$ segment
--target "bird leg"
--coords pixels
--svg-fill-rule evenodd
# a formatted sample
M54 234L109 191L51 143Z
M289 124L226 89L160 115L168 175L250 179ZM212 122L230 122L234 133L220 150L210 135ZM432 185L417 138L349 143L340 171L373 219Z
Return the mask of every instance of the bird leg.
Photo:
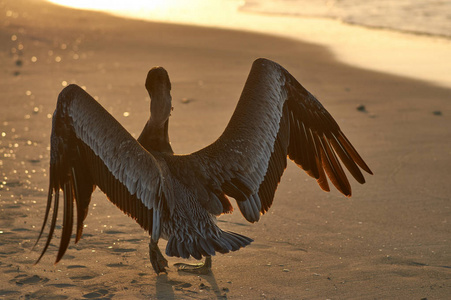
M158 246L158 242L154 241L151 237L151 240L149 244L149 249L150 261L154 270L158 274L161 272L166 272L166 267L168 267L168 262L164 257L161 252Z
M178 271L188 272L189 273L200 274L205 275L210 273L211 271L212 260L211 256L206 256L205 262L204 263L192 264L178 263L174 264Z

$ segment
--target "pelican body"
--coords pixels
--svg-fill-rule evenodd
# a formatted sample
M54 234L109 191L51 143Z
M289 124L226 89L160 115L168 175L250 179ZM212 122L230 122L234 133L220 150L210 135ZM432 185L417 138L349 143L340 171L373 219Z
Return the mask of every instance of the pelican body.
M108 199L150 234L149 255L156 274L166 271L167 261L158 248L159 238L167 239L166 255L184 258L207 258L205 266L196 267L180 264L178 269L203 272L210 268L213 255L237 250L250 244L253 240L237 233L222 231L215 222L216 216L233 211L229 198L234 198L244 218L251 223L256 222L271 207L277 186L287 165L287 157L316 179L322 190L329 191L328 179L344 195L351 196L351 186L340 164L340 159L358 183L365 183L361 169L372 175L369 168L348 140L332 117L316 98L311 94L286 70L275 62L261 58L254 62L237 106L223 134L209 146L188 155L175 155L168 136L169 117L172 109L171 84L166 70L160 67L151 68L147 76L145 86L151 98L151 115L138 139L134 139L102 106L80 87L72 84L63 89L59 96L52 123L49 192L44 220L38 242L50 217L50 228L46 243L37 262L41 259L50 244L56 224L59 205L63 201L62 233L56 263L62 258L69 245L76 212L75 243L80 240L92 193L97 186L107 195ZM60 189L64 194L60 200ZM49 216L53 204L53 214Z

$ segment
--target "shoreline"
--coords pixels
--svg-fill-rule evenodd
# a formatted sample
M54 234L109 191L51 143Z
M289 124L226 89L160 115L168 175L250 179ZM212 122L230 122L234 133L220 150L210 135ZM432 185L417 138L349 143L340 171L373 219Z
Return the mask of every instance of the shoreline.
M260 33L312 43L327 47L338 60L351 66L357 66L361 68L414 79L418 79L444 87L451 88L451 76L448 72L451 68L451 63L448 58L451 54L451 39L439 36L419 35L396 30L372 27L344 22L331 18L324 18L282 15L271 15L259 12L250 12L240 7L238 3L232 2L223 7L219 7L214 5L202 7L188 5L183 7L156 8L150 18L147 11L103 11L113 15L126 18L183 25L191 25ZM213 16L201 12L213 11ZM215 11L220 11L220 15L215 16Z
M184 298L207 299L241 298L334 299L350 298L369 299L380 298L423 299L445 298L451 293L450 252L449 163L451 159L451 134L449 126L451 120L450 89L438 87L422 81L370 71L340 63L324 47L283 38L245 32L123 19L100 13L67 9L38 0L7 0L4 8L18 14L16 18L0 20L0 36L8 42L0 44L0 63L4 66L0 83L0 151L1 155L0 220L0 298L44 298L50 295L56 298ZM323 193L315 182L289 161L270 211L256 224L247 223L238 211L219 217L219 227L253 238L254 242L243 250L213 257L213 273L207 277L178 274L172 266L181 259L169 258L168 274L155 276L148 258L148 235L132 220L123 214L98 191L94 192L83 237L76 246L72 241L66 254L58 265L54 265L61 228L57 229L48 252L39 264L33 266L44 244L31 251L42 224L47 197L51 120L58 94L66 84L75 83L84 87L136 138L149 116L149 101L144 82L148 69L157 65L165 67L171 79L174 110L170 122L170 137L175 153L188 153L210 144L222 133L235 107L252 63L258 57L267 57L280 63L306 88L315 95L332 115L375 174L363 185L352 182L353 198L345 198L335 191Z
M425 1L406 1L402 4L396 4L390 7L380 5L375 1L370 1L365 4L352 5L351 0L344 0L342 3L317 1L295 0L289 3L276 0L272 2L253 1L249 2L245 1L238 9L251 13L309 18L335 20L346 24L359 26L367 28L381 29L410 34L419 35L425 35L433 37L439 37L447 39L451 39L451 33L447 29L451 24L445 20L445 15L441 15L445 10L441 3L430 4ZM410 20L401 19L407 16L411 16ZM426 18L432 16L436 18L433 20ZM303 7L302 12L298 7ZM410 10L411 14L407 14Z

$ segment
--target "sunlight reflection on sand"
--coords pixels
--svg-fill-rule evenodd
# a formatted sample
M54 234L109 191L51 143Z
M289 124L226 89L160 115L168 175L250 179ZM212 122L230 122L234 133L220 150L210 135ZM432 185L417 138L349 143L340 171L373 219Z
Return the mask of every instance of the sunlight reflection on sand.
M176 23L250 31L276 35L311 42L329 47L335 56L344 63L368 69L419 79L451 88L451 60L448 59L451 54L451 41L447 38L422 36L380 29L373 29L345 24L338 20L248 13L241 11L240 7L245 3L241 0L198 0L184 1L178 0L156 1L137 1L117 2L111 7L111 1L86 1L50 0L50 2L78 8L104 11L119 16L145 20Z

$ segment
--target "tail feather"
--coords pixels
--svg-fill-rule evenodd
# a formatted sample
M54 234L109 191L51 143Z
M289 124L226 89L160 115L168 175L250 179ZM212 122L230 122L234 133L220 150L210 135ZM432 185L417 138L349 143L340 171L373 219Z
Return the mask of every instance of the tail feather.
M224 254L230 252L230 250L232 250L231 244L222 240L212 240L212 242L216 251L222 254Z
M172 256L184 258L188 258L191 256L197 259L201 259L202 256L210 256L214 255L218 252L223 254L228 253L231 251L236 251L250 244L253 240L245 236L232 232L221 231L219 235L212 235L205 237L197 235L191 239L187 239L179 240L174 234L169 238L166 249L166 253L168 256Z
M187 244L188 248L188 252L192 254L190 255L197 259L200 259L202 256L201 252L199 251L199 247L197 242L194 239L193 243L189 243Z
M215 250L214 249L211 245L212 244L208 243L205 239L199 239L198 241L199 249L201 249L201 251L202 255L206 256L210 256L215 254Z
M177 246L178 253L179 253L181 257L186 258L188 258L190 254L188 248L187 250L186 244L180 243L178 243Z
M232 232L227 232L229 233L228 238L228 240L227 240L231 245L232 246L231 250L234 251L238 250L240 247L241 249L242 237L247 238L243 236Z

